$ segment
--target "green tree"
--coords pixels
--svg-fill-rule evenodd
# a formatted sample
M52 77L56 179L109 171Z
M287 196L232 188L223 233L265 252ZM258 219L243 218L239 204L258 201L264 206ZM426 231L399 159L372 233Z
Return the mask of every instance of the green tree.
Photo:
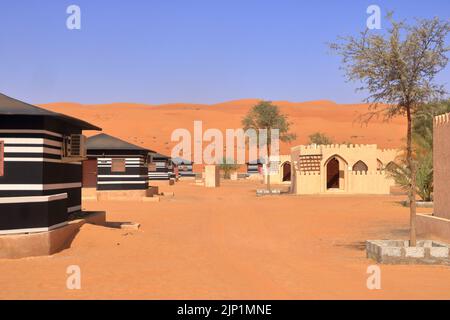
M234 159L226 159L225 156L219 165L219 169L223 172L224 176L224 179L230 179L231 177L231 173L238 170L240 166L236 163L235 163Z
M340 38L336 43L331 44L330 48L342 57L342 63L345 74L349 81L355 81L361 84L359 89L369 92L365 102L371 103L371 111L365 115L363 120L368 122L375 116L381 115L387 120L397 116L405 116L407 120L406 145L406 163L410 176L408 190L410 206L410 246L416 246L416 168L413 158L413 117L425 105L445 95L444 86L436 84L435 79L436 75L446 67L448 60L447 53L450 49L446 44L446 38L450 30L450 23L437 18L416 20L415 25L410 25L405 22L397 22L392 19L392 14L388 14L390 26L385 33L371 32L365 29L360 35Z
M242 119L242 123L244 130L253 129L257 132L263 129L267 129L267 140L258 142L260 146L263 145L266 147L267 151L267 187L269 191L271 190L270 181L270 158L271 154L270 151L272 143L272 129L278 129L279 134L278 135L280 141L287 142L291 141L295 139L295 135L289 132L290 124L288 121L287 116L281 113L278 106L274 105L269 101L261 101L249 110L246 116Z
M332 144L334 143L333 140L324 133L318 132L317 132L308 136L309 140L309 144L326 145Z

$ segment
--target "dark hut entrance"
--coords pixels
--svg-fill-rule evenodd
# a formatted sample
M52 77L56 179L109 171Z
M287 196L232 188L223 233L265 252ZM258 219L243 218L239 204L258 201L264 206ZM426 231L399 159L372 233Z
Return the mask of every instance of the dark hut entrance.
M285 182L291 181L291 164L289 162L285 162L283 165L283 176L282 181Z
M339 189L340 187L339 180L339 162L335 157L328 162L327 167L327 189Z

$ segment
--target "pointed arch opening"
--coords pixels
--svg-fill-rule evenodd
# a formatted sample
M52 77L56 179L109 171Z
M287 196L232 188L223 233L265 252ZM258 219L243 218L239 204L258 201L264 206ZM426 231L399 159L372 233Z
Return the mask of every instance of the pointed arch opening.
M287 161L283 163L282 168L282 181L285 182L290 182L291 180L291 163L288 161Z
M347 163L344 159L337 155L334 155L328 159L325 163L325 186L326 190L344 190L346 181L345 172L345 168L347 167Z
M352 170L355 171L368 171L368 167L364 162L360 160L361 161L358 161L353 165Z

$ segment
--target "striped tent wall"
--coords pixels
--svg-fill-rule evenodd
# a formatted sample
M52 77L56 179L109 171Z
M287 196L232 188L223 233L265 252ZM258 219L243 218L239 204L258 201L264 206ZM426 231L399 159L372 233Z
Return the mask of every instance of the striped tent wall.
M154 163L156 167L155 170L157 171L149 171L148 174L149 180L168 180L174 176L173 169L169 169L169 164L168 160L164 159L153 159L153 165Z
M250 175L259 174L260 172L260 166L262 165L255 163L256 164L248 163L247 166L247 174Z
M193 165L191 164L181 164L179 165L178 166L179 176L182 177L195 177L196 175L193 171Z
M97 164L98 169L97 178L97 190L143 190L148 189L148 167L146 161L146 156L142 155L128 155L126 156L114 156L97 157ZM119 160L125 160L125 172L113 172L112 164L114 159Z
M55 131L40 129L0 129L0 139L3 143L3 175L0 175L0 233L35 232L50 230L66 223L69 213L81 211L81 183L82 169L81 162L66 162L62 160L62 153L63 135Z

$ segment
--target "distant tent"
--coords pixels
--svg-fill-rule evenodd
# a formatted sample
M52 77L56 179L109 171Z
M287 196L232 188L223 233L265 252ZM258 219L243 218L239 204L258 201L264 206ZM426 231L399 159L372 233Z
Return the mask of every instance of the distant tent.
M155 152L154 151L132 144L118 138L105 134L101 134L91 137L87 141L87 151L89 160L84 162L84 176L85 187L91 187L93 177L86 176L90 174L95 176L97 190L143 190L148 189L148 167L149 153ZM94 173L88 170L95 166L95 162L98 170Z
M149 176L149 180L168 180L175 177L174 168L175 166L170 157L164 155L159 153L154 152L150 154L152 160L150 166L148 174Z

